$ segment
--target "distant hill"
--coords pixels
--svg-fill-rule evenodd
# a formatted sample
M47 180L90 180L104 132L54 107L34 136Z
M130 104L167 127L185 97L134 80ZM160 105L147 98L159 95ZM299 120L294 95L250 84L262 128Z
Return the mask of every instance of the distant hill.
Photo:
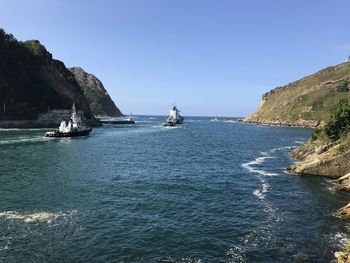
M282 87L279 87L270 91L263 95L260 105L255 113L244 119L245 122L249 122L269 124L292 125L306 126L309 127L321 126L329 120L330 114L334 105L344 98L349 98L350 68L350 62L346 62L335 66L329 67L311 75Z
M36 40L32 40L23 42L17 41L12 34L8 34L2 29L0 29L0 109L0 120L5 118L8 120L33 120L37 119L38 115L45 112L49 109L70 109L74 100L78 109L83 111L86 118L90 119L93 118L87 101L79 85L72 74L61 61L53 59L52 56L40 42ZM5 104L5 115L3 109Z
M83 91L86 98L88 102L93 115L97 116L98 115L104 115L117 117L122 116L121 112L110 97L108 93L104 87L101 81L92 74L85 72L82 68L78 67L74 67L69 69L73 74Z

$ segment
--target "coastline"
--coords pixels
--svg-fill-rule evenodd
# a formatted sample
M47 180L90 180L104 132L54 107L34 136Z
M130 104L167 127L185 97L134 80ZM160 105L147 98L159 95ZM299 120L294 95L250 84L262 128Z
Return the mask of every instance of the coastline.
M236 122L241 122L249 124L261 125L277 127L287 127L306 128L312 128L314 129L320 127L322 124L319 122L312 121L308 122L301 122L304 124L288 122L276 121L255 121L243 119L240 119Z
M337 152L340 146L339 142L337 143L321 145L311 145L310 140L290 152L290 156L295 160L294 164L287 167L286 172L297 175L315 176L322 177L336 181L336 185L332 189L333 191L344 192L350 192L350 152L346 152L341 154ZM293 123L273 122L265 122L247 121L244 119L240 119L236 122L241 122L256 125L263 125L277 127L287 127L312 128L314 129L320 126L312 126L308 125L304 126ZM344 220L350 221L350 202L337 210L331 215ZM347 251L337 251L333 253L337 263L343 263L350 262L350 252L343 248Z

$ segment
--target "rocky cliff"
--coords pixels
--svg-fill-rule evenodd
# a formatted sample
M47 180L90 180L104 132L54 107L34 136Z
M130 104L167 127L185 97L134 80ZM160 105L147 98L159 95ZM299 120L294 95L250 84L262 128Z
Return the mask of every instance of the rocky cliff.
M98 116L98 115L118 117L123 115L115 104L104 87L101 81L92 74L85 72L82 68L78 67L74 67L69 69L70 70L81 87L88 102L93 115Z
M36 40L32 40L23 42L17 41L11 34L7 34L3 29L0 29L0 102L1 106L0 115L0 119L1 123L7 123L4 121L16 121L15 124L21 120L31 121L27 123L20 123L25 127L30 126L33 120L37 120L39 114L47 112L50 109L70 109L73 102L89 121L91 125L99 124L92 114L88 103L81 88L73 75L65 66L63 62L53 59L52 56L40 42ZM43 124L37 123L38 127Z
M350 62L346 62L332 67L329 67L309 76L284 86L272 90L263 95L261 103L256 112L243 120L245 122L284 125L292 125L310 127L322 126L329 118L331 109L336 102L345 96L349 96Z

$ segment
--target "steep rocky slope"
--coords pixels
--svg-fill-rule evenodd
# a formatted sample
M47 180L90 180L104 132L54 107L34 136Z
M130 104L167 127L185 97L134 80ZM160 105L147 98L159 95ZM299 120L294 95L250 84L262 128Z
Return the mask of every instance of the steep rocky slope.
M70 109L73 102L75 102L78 109L83 111L85 118L94 120L88 103L79 85L75 79L73 74L66 68L63 62L53 59L52 56L40 42L36 40L21 42L16 40L11 34L7 34L3 29L0 29L0 99L1 107L0 120L36 120L39 114L47 112L50 109Z
M324 69L312 75L284 86L272 90L263 95L260 105L255 113L242 120L248 122L285 125L293 125L310 127L321 126L328 121L332 106L340 99L349 96L350 62L346 62L335 66Z
M92 74L85 72L82 68L78 67L74 67L69 69L70 70L81 87L88 102L93 115L97 116L98 115L104 115L117 117L122 116L121 112L110 97L108 93L104 87L101 81Z

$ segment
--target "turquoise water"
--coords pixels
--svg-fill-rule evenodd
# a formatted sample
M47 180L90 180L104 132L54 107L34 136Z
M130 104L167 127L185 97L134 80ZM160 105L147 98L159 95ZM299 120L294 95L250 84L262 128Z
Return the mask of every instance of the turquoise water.
M181 127L171 128L161 127L165 117L138 117L136 126L108 126L94 129L88 138L49 139L42 137L44 130L0 130L0 262L158 262L166 258L181 262L305 262L328 262L332 257L332 252L339 248L348 230L346 224L331 215L337 209L347 203L348 195L330 192L332 182L322 178L290 175L284 170L292 161L287 153L307 139L312 131L306 129L259 126L239 123L214 122L207 118L187 118Z

